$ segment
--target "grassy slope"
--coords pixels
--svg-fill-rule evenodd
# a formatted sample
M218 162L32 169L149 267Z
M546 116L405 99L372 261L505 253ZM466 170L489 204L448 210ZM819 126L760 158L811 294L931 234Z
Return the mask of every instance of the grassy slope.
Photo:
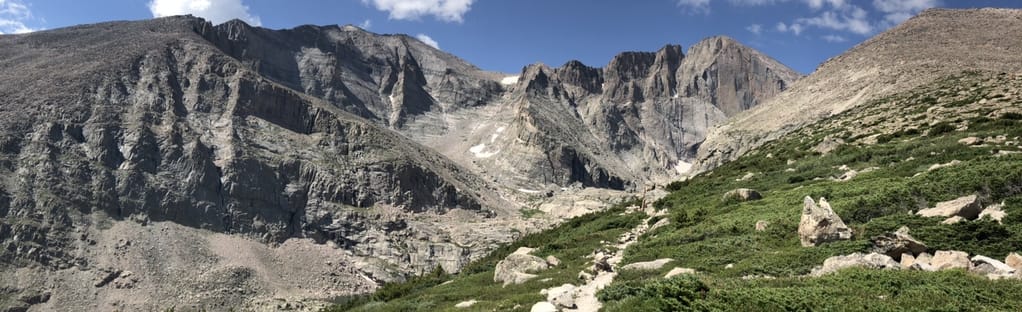
M700 275L665 279L659 277L673 266L652 272L621 272L614 284L600 293L608 311L735 310L814 310L963 309L1012 310L1022 305L1022 281L991 281L962 272L939 272L847 270L821 278L799 278L831 256L869 250L869 238L908 225L913 235L936 250L960 250L1002 259L1008 253L1022 250L1022 158L1017 154L995 156L1001 150L1022 151L1016 146L997 144L973 148L956 142L965 136L990 137L1005 134L1010 142L1022 134L1022 94L1022 77L966 73L902 95L876 101L789 135L714 171L670 186L675 192L656 204L670 211L671 225L649 232L626 252L625 263L668 257L676 259L675 265L697 269ZM497 252L458 275L438 277L432 284L451 278L450 283L434 287L408 287L370 303L361 302L356 311L403 310L444 310L463 300L481 300L472 310L527 310L531 303L542 300L538 290L574 280L576 273L586 266L583 256L638 222L637 216L623 216L615 211L582 217L552 230L534 235ZM799 245L797 229L804 196L825 197L855 232L855 239L806 249ZM491 282L493 264L519 246L540 247L539 255L555 254L567 263L540 276L553 280L503 288ZM1005 201L1008 216L1003 225L987 220L941 225L939 220L913 216L912 211L969 194L979 194L985 205ZM755 188L765 195L763 200L743 203L720 199L723 192L740 187ZM843 164L855 169L878 167L847 182L831 181ZM843 138L847 143L824 156L811 150L824 138ZM962 160L962 164L927 172L930 165ZM766 232L753 231L758 219L771 222ZM748 275L770 275L777 279L741 279ZM737 181L750 172L756 174L749 180Z

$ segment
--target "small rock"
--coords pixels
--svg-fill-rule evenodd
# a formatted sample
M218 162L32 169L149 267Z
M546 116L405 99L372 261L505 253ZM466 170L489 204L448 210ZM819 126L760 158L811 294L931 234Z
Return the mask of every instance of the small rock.
M734 268L734 263L730 263L726 265L725 264L725 269L730 269Z
M818 206L810 197L806 196L804 200L804 206L798 230L799 235L802 246L807 247L812 247L824 243L839 240L847 240L852 238L852 230L846 226L839 216L835 213L829 204L824 198L820 198Z
M454 306L457 308L468 308L472 306L478 302L477 300L467 300L469 301L464 301L459 303Z
M1010 253L1006 258L1004 262L1005 262L1005 264L1017 270L1018 271L1022 271L1022 256L1017 253Z
M558 312L557 308L554 304L544 301L540 302L538 302L533 305L530 310L530 312Z
M620 268L626 270L657 270L661 268L668 263L674 261L673 259L667 258L651 261L631 263Z
M750 173L747 173L742 177L738 179L735 180L739 182L740 182L749 180L755 176L755 173L748 172Z
M931 265L926 263L915 263L908 269L913 270L929 272L933 272L937 271L937 269Z
M548 255L545 260L549 267L555 267L559 266L561 262L560 261L559 259L552 255Z
M599 252L594 255L592 269L593 272L613 272L613 267L608 263L611 256L602 252Z
M960 251L937 251L934 255L930 264L937 270L962 269L969 270L973 264L968 257L968 253Z
M958 139L958 143L966 145L974 145L981 144L982 142L981 138L971 136L969 137L963 138L959 140Z
M920 210L915 214L925 217L933 217L940 216L944 217L959 216L971 220L977 218L982 208L976 195L970 195L947 201L937 203L935 207Z
M757 191L752 189L744 188L739 188L725 193L722 199L725 201L734 199L740 202L753 201L762 199L762 195Z
M755 230L758 231L765 231L769 225L771 223L769 222L764 220L760 220L756 222L755 226Z
M664 278L670 278L678 275L685 274L694 274L697 272L693 269L689 268L684 268L676 267L671 270L665 274Z
M943 168L957 165L961 163L961 161L957 160L953 160L947 163L931 165L927 170L928 172Z
M582 281L587 283L588 282L593 280L593 275L585 271L580 271L577 278Z

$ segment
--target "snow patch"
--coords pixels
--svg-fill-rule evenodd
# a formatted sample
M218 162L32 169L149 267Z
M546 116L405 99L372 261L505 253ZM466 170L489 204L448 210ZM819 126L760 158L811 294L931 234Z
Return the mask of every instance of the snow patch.
M517 190L524 193L533 194L541 193L541 191L528 189L522 188L517 189Z
M684 174L690 171L693 165L690 163L682 161L679 161L674 167L677 173L682 174Z
M508 76L503 78L500 82L501 84L506 85L512 85L517 83L518 81L520 76L516 75L517 76Z
M469 151L474 154L475 157L480 158L486 158L491 157L497 154L500 150L494 151L486 151L486 144L481 144L470 147Z
M506 129L506 127L502 126L500 128L499 126L496 130L497 133L503 133Z

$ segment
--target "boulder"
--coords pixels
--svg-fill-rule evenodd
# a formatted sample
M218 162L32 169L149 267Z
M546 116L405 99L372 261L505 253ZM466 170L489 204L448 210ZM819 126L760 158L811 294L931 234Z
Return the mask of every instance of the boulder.
M456 308L468 308L472 306L477 303L477 300L467 300L469 301L464 301L456 304L455 307Z
M901 264L897 262L891 257L883 254L877 253L864 254L860 253L855 253L848 255L831 257L825 260L822 267L815 268L810 275L819 276L835 272L842 269L854 267L861 267L875 269L901 269Z
M823 243L839 240L847 240L852 238L852 230L846 226L839 216L835 213L829 204L824 198L820 198L818 206L808 195L804 200L804 207L802 213L798 231L802 246L807 247L816 246Z
M1015 273L1016 269L998 260L984 256L976 255L971 259L973 267L972 267L971 271L979 274L988 275L992 274L995 275L1009 275Z
M979 202L978 196L974 195L970 195L948 201L936 203L936 207L919 210L916 214L924 217L935 217L939 216L944 217L960 216L970 220L977 218L983 208Z
M769 225L771 223L769 222L764 220L760 220L756 222L755 226L755 230L758 231L765 231Z
M930 272L934 272L938 270L937 269L931 265L926 263L920 263L916 262L918 263L911 264L913 265L908 269L913 270Z
M557 307L553 304L545 301L541 301L543 302L538 302L533 305L530 310L530 312L556 312L558 311Z
M1022 271L1022 256L1017 253L1012 253L1007 256L1005 260L1005 264L1017 270L1018 271Z
M983 218L988 217L992 220L998 222L999 224L1002 223L1002 218L1006 217L1006 213L1003 209L1003 203L997 204L986 207L983 211L980 212L978 218L982 219Z
M908 253L905 253L901 255L900 262L902 269L907 269L911 268L913 264L915 264L916 259L913 255Z
M752 189L744 188L739 188L734 190L729 191L724 194L722 199L725 201L731 200L735 200L741 202L751 201L758 200L762 199L762 195L757 191Z
M564 285L552 288L547 290L546 295L547 301L561 308L575 308L575 296L576 286L571 284L562 284Z
M657 270L661 268L668 263L674 261L673 259L667 258L651 261L641 262L637 262L626 265L620 268L626 270Z
M953 160L947 163L931 165L927 170L928 172L931 171L937 170L943 168L957 165L961 163L961 161L957 160Z
M494 277L494 282L502 282L505 286L511 284L520 284L536 277L533 273L547 269L548 265L545 260L536 256L530 254L532 250L531 248L522 247L504 259L498 262L495 268Z
M932 263L932 255L924 252L916 256L914 263L920 263L924 264L929 265Z
M871 241L873 245L873 252L885 254L898 261L902 259L902 254L908 254L913 256L927 251L927 246L913 238L909 233L909 228L904 226L894 232L874 237Z
M960 251L937 251L934 255L930 264L937 270L962 269L969 270L973 264L968 257L968 253Z
M664 278L670 278L678 275L687 274L694 274L697 272L693 269L689 268L684 268L676 267L671 270L665 274Z

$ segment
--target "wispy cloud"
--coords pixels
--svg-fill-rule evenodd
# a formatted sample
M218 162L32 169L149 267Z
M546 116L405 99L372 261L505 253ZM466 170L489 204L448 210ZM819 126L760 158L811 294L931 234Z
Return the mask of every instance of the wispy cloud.
M754 24L747 26L745 29L752 33L757 35L761 34L763 29L762 25L758 24Z
M219 24L232 19L239 19L255 26L261 26L261 22L259 17L250 13L247 5L243 4L243 0L151 0L148 5L151 12L154 17L160 17L178 15L190 14L204 18L215 24Z
M439 49L440 49L438 42L433 39L427 35L420 33L414 37L426 44L434 48Z
M683 11L693 14L710 14L710 0L678 0L677 5L683 9Z
M367 19L358 25L360 29L361 28L367 30L371 28L372 26L372 21L369 19Z
M877 11L884 13L885 28L899 24L923 10L941 5L940 0L874 0L873 5Z
M828 42L837 43L846 42L847 40L845 37L837 35L825 35L820 38Z
M475 0L362 0L363 4L370 5L381 11L389 12L389 18L399 20L417 20L424 16L432 16L441 21L461 23L464 21L464 16L471 8L471 6Z
M28 6L23 2L19 0L0 0L0 34L16 34L32 32L40 29L29 27L26 23L34 18Z

